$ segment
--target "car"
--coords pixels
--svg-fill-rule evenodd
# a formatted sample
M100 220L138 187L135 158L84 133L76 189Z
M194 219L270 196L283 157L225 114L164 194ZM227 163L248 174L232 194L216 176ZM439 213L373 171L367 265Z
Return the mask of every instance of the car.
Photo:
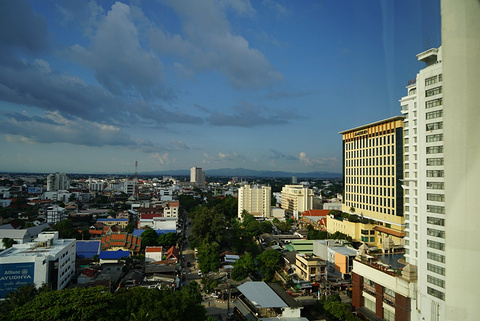
M203 276L201 269L200 271L199 269L197 273L199 276Z

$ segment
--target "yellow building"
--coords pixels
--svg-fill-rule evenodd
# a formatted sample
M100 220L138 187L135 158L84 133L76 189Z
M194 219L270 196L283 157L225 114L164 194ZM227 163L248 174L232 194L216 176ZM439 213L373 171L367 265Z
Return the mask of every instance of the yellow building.
M297 254L296 259L295 268L297 276L302 279L309 282L314 281L320 281L325 274L326 262L320 258L316 256L312 255L301 254Z
M332 234L338 231L344 234L351 236L354 242L363 242L368 244L374 247L376 243L375 232L375 224L366 223L368 224L357 222L352 222L344 219L327 216L327 232Z
M343 167L345 191L342 211L376 221L375 245L383 248L383 244L388 241L389 245L403 245L403 241L405 225L403 206L403 191L402 187L403 171L403 138L404 116L398 116L340 132L343 137ZM390 244L392 239L395 244Z

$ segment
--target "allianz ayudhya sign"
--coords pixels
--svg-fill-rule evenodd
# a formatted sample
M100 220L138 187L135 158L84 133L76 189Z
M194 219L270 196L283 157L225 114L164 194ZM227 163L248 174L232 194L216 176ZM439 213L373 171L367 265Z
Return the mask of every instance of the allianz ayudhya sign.
M4 298L8 292L15 291L19 287L23 285L29 284L34 282L34 273L35 263L6 263L4 264L0 264L0 298Z

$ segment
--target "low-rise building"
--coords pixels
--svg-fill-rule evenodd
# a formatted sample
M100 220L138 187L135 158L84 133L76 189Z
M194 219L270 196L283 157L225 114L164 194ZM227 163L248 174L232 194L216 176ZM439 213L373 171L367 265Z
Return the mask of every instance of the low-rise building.
M241 294L234 302L235 308L235 312L241 319L280 320L303 321L308 321L306 317L301 317L301 311L303 307L284 290L280 285L275 283L255 282L247 282L237 287Z
M369 320L407 321L411 320L411 310L415 303L414 299L417 276L413 266L407 265L400 276L393 268L380 264L372 262L366 254L362 253L353 261L352 284L352 304L358 313Z
M76 249L76 239L59 239L57 230L54 232L41 232L33 242L22 244L15 244L10 248L0 252L0 298L4 298L7 293L15 290L21 286L34 283L39 288L43 283L48 284L53 290L59 290L66 287L75 273Z
M311 282L317 282L321 280L325 276L326 264L325 260L321 259L321 258L314 255L296 254L295 267L296 273L298 277L306 281Z

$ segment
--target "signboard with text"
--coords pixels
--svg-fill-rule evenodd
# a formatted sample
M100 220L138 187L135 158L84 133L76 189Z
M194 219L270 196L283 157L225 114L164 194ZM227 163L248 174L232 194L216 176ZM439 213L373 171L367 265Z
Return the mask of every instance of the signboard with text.
M34 275L35 263L29 263L8 263L0 264L0 298L4 298L7 294L7 293L15 290L19 287L23 285L29 284L34 282Z

